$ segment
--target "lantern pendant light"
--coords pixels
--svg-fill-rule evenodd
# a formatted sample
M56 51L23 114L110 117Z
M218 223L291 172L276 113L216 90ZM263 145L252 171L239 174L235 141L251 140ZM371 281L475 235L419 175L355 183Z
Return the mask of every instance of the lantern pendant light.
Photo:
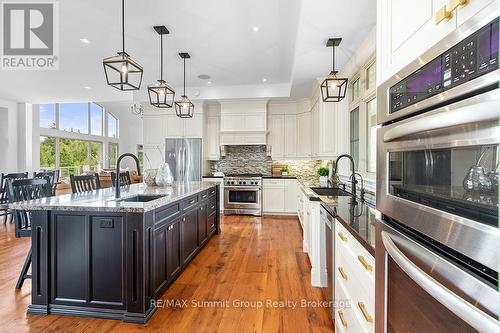
M328 47L332 47L332 70L327 78L322 82L321 86L321 91L323 102L338 102L345 98L347 88L348 78L338 78L337 75L338 72L335 69L335 47L339 46L339 45L342 40L341 38L329 38L326 45Z
M168 29L164 26L155 26L154 28L156 32L160 35L160 79L154 84L148 85L148 93L151 104L156 107L161 108L172 108L175 95L175 91L163 80L163 35L169 34Z
M143 68L125 52L125 39L124 6L124 0L122 0L122 51L117 53L118 55L103 59L103 63L107 84L117 89L124 91L139 90L142 82L143 72Z
M186 95L185 91L186 81L186 59L189 59L190 57L189 53L179 53L179 56L183 59L184 63L184 76L183 95L182 95L180 100L176 102L175 103L176 113L178 117L183 118L192 118L194 114L194 105L189 99Z

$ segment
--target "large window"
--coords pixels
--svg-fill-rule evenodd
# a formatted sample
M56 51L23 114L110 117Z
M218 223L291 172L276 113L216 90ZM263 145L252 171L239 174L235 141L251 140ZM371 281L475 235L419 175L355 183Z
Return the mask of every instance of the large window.
M367 112L367 135L366 139L367 155L367 172L376 173L376 143L377 121L377 111L376 104L377 106L376 98L373 98L366 103Z
M118 155L118 144L114 143L109 143L108 151L109 153L109 166L111 167L115 166L117 161Z
M91 130L91 134L94 135L101 136L103 135L102 131L103 117L103 108L99 105L95 103L90 103L90 108Z
M49 137L41 136L40 139L40 169L45 170L52 170L56 169L56 154L57 156L56 147L56 141L57 139L53 137Z
M39 107L40 127L45 128L53 128L53 129L57 127L56 118L56 104L40 104Z
M355 162L357 170L366 178L373 178L376 171L376 135L377 131L376 82L376 65L375 58L373 55L350 79L350 83L349 118L349 133L350 152Z
M107 136L111 138L118 138L118 120L110 113L108 113L107 118L107 130Z
M359 125L359 107L350 112L350 153L354 160L355 164L356 170L360 170L359 165L359 149L360 144Z
M88 111L89 103L65 103L63 104L59 104L59 129L61 130L85 134L89 134L89 122Z

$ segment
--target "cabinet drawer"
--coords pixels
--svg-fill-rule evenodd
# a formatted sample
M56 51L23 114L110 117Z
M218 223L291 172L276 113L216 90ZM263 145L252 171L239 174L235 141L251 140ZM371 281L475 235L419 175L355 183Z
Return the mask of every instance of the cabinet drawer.
M198 200L198 195L195 195L183 200L182 203L183 211L189 210L191 208L197 204Z
M208 236L210 236L215 232L216 228L216 214L211 214L207 219L207 232Z
M263 179L263 187L266 188L284 188L285 186L284 180L282 179Z
M210 197L216 195L217 188L215 187L208 190L208 196Z
M375 275L375 260L372 256L354 237L340 222L336 221L336 239L337 244L353 257L354 261L359 268L359 273L361 276L365 276L374 281ZM341 248L340 251L344 251Z
M335 286L335 300L336 306L334 310L335 314L335 322L339 332L354 332L352 333L369 332L361 325L360 319L357 315L355 311L355 306L354 302L348 292L343 285L342 281L337 279L334 284Z
M208 196L208 194L209 196L208 191L204 191L199 194L199 199L200 201L205 200Z
M155 211L155 225L159 225L168 220L175 217L180 214L180 204L178 201L177 203L164 207L157 208Z
M210 197L207 203L207 213L210 214L211 214L216 211L216 198L214 197Z

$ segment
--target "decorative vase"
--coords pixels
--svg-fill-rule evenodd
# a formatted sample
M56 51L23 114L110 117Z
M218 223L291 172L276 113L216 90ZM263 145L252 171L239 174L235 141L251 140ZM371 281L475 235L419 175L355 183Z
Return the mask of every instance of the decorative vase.
M172 185L173 181L173 177L168 163L161 163L159 167L158 172L155 178L155 181L156 185L161 186L168 186Z
M154 186L155 184L155 180L157 173L157 169L145 169L143 173L143 181L146 185L147 186Z
M328 176L320 176L319 178L321 188L322 187L327 187L328 185Z

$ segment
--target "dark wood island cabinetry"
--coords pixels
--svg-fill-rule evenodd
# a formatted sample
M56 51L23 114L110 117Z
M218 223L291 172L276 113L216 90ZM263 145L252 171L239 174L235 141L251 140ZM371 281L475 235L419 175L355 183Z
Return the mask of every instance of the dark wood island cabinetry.
M218 185L210 182L195 182L162 189L158 188L149 189L142 185L131 185L122 189L123 199L115 200L110 189L14 204L12 208L31 209L33 218L32 225L33 234L32 239L33 258L32 271L32 302L27 313L42 314L60 314L117 319L129 322L145 323L155 311L154 300L160 297L214 234L219 233Z

